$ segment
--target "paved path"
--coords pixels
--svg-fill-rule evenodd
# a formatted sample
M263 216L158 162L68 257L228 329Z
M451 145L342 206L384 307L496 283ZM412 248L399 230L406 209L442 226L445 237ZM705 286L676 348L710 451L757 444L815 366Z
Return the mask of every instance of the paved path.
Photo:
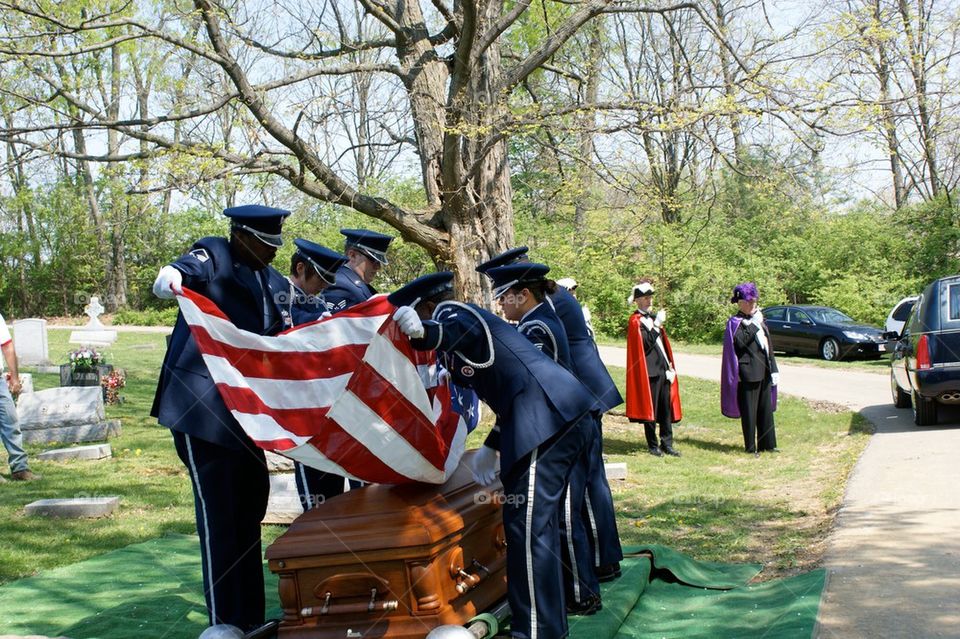
M862 413L877 429L852 472L834 529L829 538L823 564L829 575L815 635L821 639L960 637L960 427L960 411L942 412L939 427L915 427L910 410L893 408L886 374L781 364L781 392L841 404ZM679 374L719 381L720 357L676 353ZM605 363L624 367L625 350L613 347L599 347Z

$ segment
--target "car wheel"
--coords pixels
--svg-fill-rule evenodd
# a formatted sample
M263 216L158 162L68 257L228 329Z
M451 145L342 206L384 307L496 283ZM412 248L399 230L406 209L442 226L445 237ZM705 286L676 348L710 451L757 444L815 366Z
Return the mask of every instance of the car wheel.
M922 397L914 391L912 398L915 425L922 426L935 425L937 422L937 404L935 400L929 400Z
M840 347L838 341L830 336L828 338L824 339L820 346L820 356L827 361L834 361L840 358Z
M890 376L891 390L894 406L898 408L906 408L911 406L911 395L905 392L899 387L892 369L891 368Z

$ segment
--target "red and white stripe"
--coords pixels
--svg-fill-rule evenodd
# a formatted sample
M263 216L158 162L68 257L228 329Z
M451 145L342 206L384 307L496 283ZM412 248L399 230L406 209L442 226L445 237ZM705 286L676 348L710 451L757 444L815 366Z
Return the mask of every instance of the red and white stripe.
M440 484L455 470L465 446L466 426L451 407L447 386L438 385L434 352L416 352L391 318L394 307L381 295L322 320L296 327L275 336L262 336L236 328L215 304L202 295L184 288L184 294L178 296L180 308L225 403L252 440L262 448L280 453L310 467L369 482L382 483L426 482Z

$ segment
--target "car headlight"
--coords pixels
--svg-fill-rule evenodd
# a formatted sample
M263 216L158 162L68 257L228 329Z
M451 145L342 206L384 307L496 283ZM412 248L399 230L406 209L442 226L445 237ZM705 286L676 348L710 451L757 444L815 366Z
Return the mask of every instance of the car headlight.
M863 333L854 331L843 331L844 336L851 340L862 341L872 341L870 337Z

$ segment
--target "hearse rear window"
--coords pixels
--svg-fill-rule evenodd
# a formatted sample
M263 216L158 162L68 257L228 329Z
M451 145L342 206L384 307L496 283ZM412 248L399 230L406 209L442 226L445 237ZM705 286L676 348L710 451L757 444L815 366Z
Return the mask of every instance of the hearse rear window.
M951 284L948 289L949 293L949 320L960 320L960 283L955 284Z

